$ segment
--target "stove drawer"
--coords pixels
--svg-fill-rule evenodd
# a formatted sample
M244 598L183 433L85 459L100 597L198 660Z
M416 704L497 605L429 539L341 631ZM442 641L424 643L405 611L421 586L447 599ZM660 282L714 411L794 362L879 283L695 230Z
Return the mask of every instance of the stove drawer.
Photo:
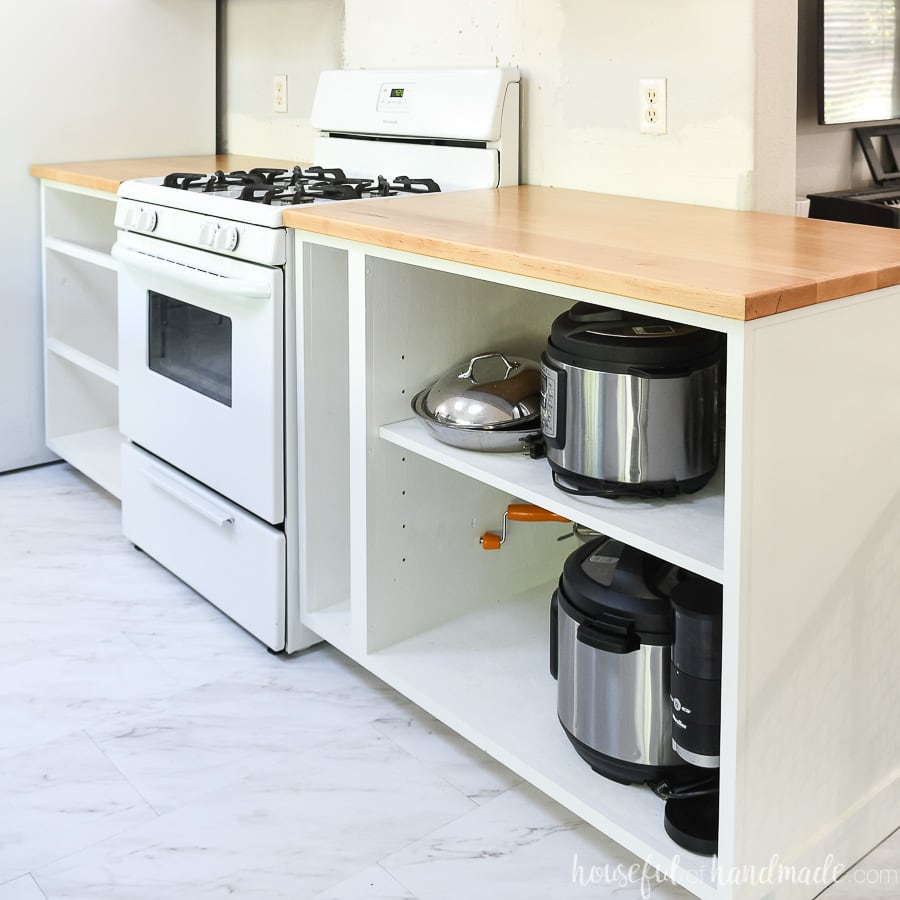
M284 649L285 631L286 550L285 534L130 443L123 446L122 499L123 530L126 537L273 650Z

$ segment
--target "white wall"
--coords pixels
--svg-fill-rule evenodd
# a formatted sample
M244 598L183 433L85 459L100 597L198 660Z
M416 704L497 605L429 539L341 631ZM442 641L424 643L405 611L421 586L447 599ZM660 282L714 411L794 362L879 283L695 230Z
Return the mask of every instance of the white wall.
M793 215L795 211L797 136L796 132L797 110L796 94L797 24L796 10L787 0L756 0L754 39L755 79L754 104L754 192L752 209Z
M751 0L681 0L643 0L626 4L618 0L456 0L452 3L429 0L346 0L345 61L349 67L518 64L524 77L522 180L526 182L742 208L752 203L753 135L753 5ZM669 134L658 136L639 135L639 78L667 77Z
M228 148L270 155L298 156L313 145L306 118L316 71L340 62L349 67L518 65L523 75L522 181L739 208L786 209L793 200L795 10L781 0L643 0L627 3L617 0L349 0L228 0ZM638 134L638 94L640 77L667 77L669 134L659 137ZM294 66L290 116L280 120L269 112L271 74ZM285 35L253 25L255 14L276 11L285 23L306 22L306 35L298 31L297 49L286 56ZM756 67L756 54L775 44L765 67ZM305 80L304 106L297 110L296 81ZM787 141L771 140L772 131L783 131L787 120ZM755 141L771 122L765 142ZM766 25L757 42L758 18ZM237 32L239 21L250 29Z
M214 150L215 4L210 0L33 0L3 4L3 28L0 32L0 82L3 86L0 152L0 258L0 472L50 458L44 446L39 199L39 183L28 174L32 163L206 152Z
M234 152L308 162L312 160L314 136L308 124L316 80L321 69L340 68L343 21L343 3L339 0L227 0L225 30L226 63L225 70L225 149ZM286 113L273 113L272 108L272 83L274 74L286 74L288 79L288 109Z

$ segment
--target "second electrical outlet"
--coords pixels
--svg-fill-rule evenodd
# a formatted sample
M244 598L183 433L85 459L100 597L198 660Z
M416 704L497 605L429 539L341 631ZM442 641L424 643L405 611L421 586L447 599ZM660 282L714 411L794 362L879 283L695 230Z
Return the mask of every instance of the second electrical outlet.
M284 74L276 74L273 79L273 112L278 113L287 113L287 76Z
M640 133L660 135L667 133L667 117L666 78L649 78L640 80Z

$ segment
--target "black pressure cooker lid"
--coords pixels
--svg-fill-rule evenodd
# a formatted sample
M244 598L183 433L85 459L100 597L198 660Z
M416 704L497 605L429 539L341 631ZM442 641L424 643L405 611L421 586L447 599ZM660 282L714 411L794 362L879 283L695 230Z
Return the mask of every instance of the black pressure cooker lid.
M555 319L551 327L548 350L559 362L590 369L607 369L614 372L635 369L664 374L666 370L692 370L711 365L721 355L722 339L717 332L630 312L580 302Z
M615 629L624 626L640 635L672 635L673 619L669 596L682 574L679 567L611 538L602 537L580 547L566 559L559 585L560 595L579 612L599 625Z

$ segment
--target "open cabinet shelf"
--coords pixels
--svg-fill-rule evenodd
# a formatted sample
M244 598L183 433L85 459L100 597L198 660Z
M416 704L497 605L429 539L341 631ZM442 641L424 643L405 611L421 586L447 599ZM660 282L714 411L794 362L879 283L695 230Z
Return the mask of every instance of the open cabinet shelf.
M657 556L663 557L707 578L721 583L723 579L724 487L721 469L710 484L696 494L661 500L632 500L572 497L554 486L548 464L543 460L533 460L516 453L484 453L456 448L437 441L419 420L410 419L380 427L379 434L383 439L492 486Z
M97 244L98 249L78 244L73 242L51 237L44 237L44 247L57 253L79 259L98 267L117 271L117 262L106 249L106 241Z
M472 742L600 830L677 881L690 884L699 897L713 897L710 860L681 850L668 838L663 827L664 803L646 787L621 785L593 774L576 754L556 720L556 682L550 677L547 644L549 599L556 584L551 582L515 596L501 598L465 615L368 655L366 667ZM681 859L677 866L671 864L676 855Z
M45 416L47 447L115 496L120 496L120 457L121 439L118 429L118 351L117 264L110 254L116 233L114 223L115 195L61 183L43 181L42 196L45 368Z
M120 456L123 440L116 426L107 427L66 434L48 439L48 447L115 497L121 497L121 469Z

